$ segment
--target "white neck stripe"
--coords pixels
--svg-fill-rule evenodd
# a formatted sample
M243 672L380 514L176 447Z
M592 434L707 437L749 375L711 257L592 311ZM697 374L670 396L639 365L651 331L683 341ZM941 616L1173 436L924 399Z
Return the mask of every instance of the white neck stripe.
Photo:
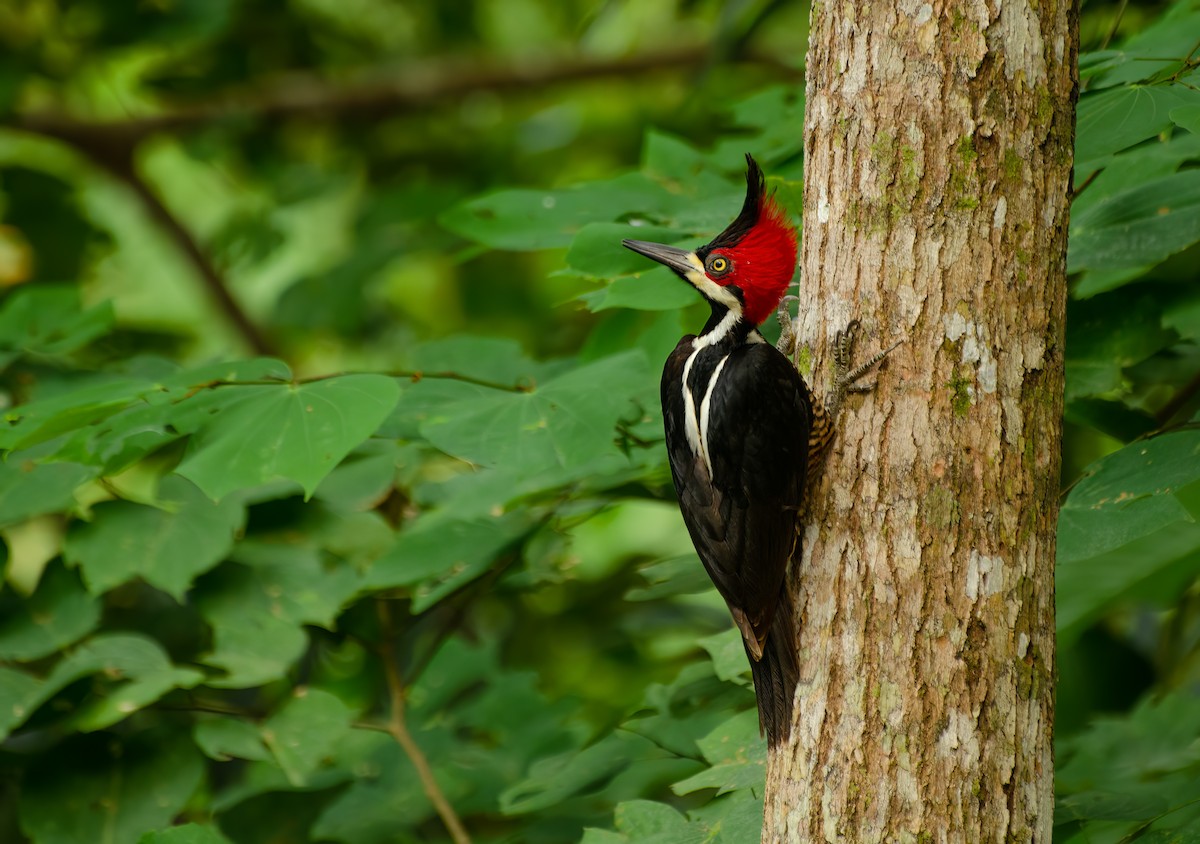
M710 477L712 477L712 470L710 454L708 446L708 435L711 399L716 383L730 355L725 355L714 370L706 389L700 408L700 420L699 427L701 451L701 457L708 468Z
M730 309L724 316L718 324L710 331L693 340L693 348L697 350L717 344L726 338L740 319L740 313Z
M705 457L701 440L694 399L688 385L691 368L701 348L696 348L688 358L683 369L682 382L682 394L684 405L684 425L686 438L693 453L699 455L707 468L707 461Z

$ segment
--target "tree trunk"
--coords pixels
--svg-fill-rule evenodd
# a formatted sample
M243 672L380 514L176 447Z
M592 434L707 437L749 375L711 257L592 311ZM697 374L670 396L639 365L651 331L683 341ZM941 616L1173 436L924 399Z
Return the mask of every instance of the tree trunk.
M832 336L854 317L865 327L857 358L905 337L884 367L873 395L849 398L823 478L810 494L802 557L794 566L801 673L793 738L770 756L763 842L1048 842L1053 806L1054 558L1062 408L1065 266L1076 88L1077 8L1065 0L1008 0L880 3L814 2L808 63L802 303L796 326L806 378L827 387Z

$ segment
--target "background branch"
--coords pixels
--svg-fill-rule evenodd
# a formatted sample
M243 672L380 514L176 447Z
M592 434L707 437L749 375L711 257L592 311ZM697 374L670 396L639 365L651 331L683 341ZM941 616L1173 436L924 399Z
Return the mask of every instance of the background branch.
M412 763L422 784L423 789L456 844L470 844L470 838L455 811L441 790L426 757L409 732L405 720L405 692L394 647L395 632L388 602L384 599L376 599L376 609L380 624L380 641L379 650L385 673L390 700L390 714L387 730L401 747Z

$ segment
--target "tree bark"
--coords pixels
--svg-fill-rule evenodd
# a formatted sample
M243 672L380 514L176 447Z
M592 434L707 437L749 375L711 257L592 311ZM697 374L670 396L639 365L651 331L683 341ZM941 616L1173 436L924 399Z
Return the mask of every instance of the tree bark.
M1053 804L1054 556L1060 458L1066 251L1077 75L1077 7L1069 0L1009 0L877 3L814 2L807 70L805 205L798 362L809 381L828 386L832 338L855 317L864 322L858 357L905 337L883 368L874 394L849 400L822 480L810 493L802 557L793 564L801 674L792 740L770 754L763 842L1050 842Z

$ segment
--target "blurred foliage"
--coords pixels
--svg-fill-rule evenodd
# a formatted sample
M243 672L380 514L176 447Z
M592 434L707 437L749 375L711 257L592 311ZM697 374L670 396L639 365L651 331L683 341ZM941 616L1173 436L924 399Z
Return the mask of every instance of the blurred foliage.
M409 3L393 0L17 0L0 14L0 381L7 423L0 431L0 532L6 552L0 620L0 840L19 842L425 842L453 840L429 793L432 782L476 842L757 842L764 761L743 654L673 507L658 418L657 367L680 335L702 323L703 310L665 270L651 270L616 245L624 234L696 244L726 223L739 204L741 153L758 155L786 207L800 215L803 104L796 94L808 10L770 0L599 0ZM1194 426L1200 334L1200 76L1196 69L1200 3L1085 5L1068 336L1064 500L1059 539L1059 839L1072 842L1192 840L1197 837L1200 443Z

